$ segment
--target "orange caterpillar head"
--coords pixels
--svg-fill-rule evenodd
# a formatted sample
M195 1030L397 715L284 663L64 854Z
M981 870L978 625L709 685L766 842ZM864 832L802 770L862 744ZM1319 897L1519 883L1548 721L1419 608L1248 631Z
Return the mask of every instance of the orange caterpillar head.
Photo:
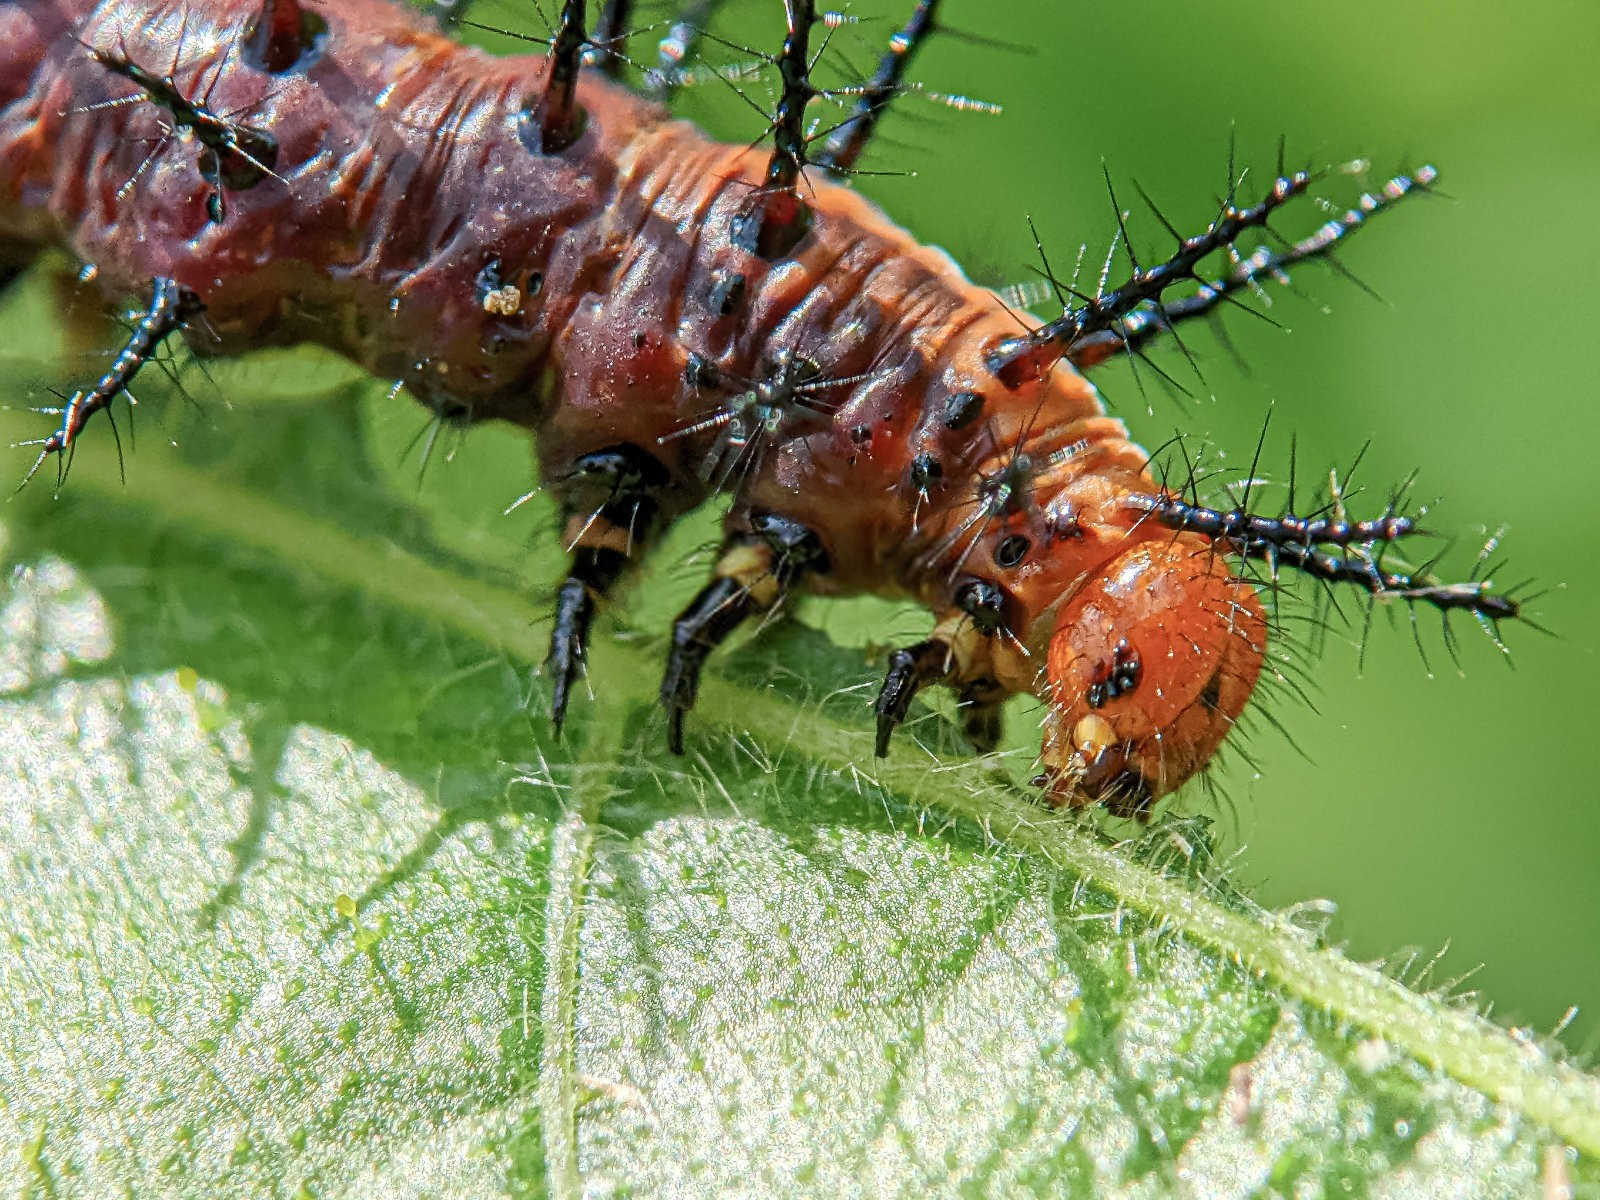
M1058 615L1047 658L1051 700L1042 752L1053 802L1078 808L1101 801L1121 816L1145 815L1154 799L1178 787L1207 763L1247 703L1260 670L1265 646L1265 620L1254 590L1233 576L1224 558L1204 540L1187 536L1141 542L1126 550L1071 596Z

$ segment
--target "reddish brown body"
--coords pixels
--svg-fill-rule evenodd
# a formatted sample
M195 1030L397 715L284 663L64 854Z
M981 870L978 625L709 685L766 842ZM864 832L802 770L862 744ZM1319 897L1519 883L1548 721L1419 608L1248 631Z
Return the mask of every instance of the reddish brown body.
M1005 385L985 358L1017 329L998 301L851 191L816 180L806 188L814 223L794 250L770 262L737 244L731 233L762 182L765 153L721 145L589 72L579 82L583 134L556 154L529 150L517 118L549 72L545 57L495 59L442 38L383 0L344 0L316 9L328 25L320 51L285 75L241 63L238 48L261 0L14 1L0 5L0 255L18 262L41 246L60 245L91 265L112 300L167 276L199 296L214 334L190 337L198 353L228 353L271 343L318 342L405 386L431 408L466 419L502 418L534 431L545 480L561 486L581 456L625 444L658 458L669 475L654 501L668 520L701 502L718 483L733 489L729 537L749 535L754 514L777 514L815 533L827 563L796 582L816 590L911 596L935 612L950 648L946 677L982 699L1028 691L1052 703L1044 750L1060 802L1122 793L1137 806L1182 781L1208 759L1251 692L1263 649L1261 610L1201 536L1164 530L1126 497L1159 491L1121 423L1106 416L1091 385L1066 364ZM85 44L173 76L179 90L278 138L276 176L230 196L225 221L210 219L192 148L175 139L119 199L159 130L160 110L150 103L81 111L137 90L93 60ZM706 471L726 448L727 423L693 429L754 381L771 380L787 354L815 365L823 407L780 394L743 470ZM956 593L973 579L999 588L999 629L977 631ZM635 531L575 511L574 542L632 552ZM1137 657L1136 686L1088 701L1095 680L1117 661L1119 642ZM1019 535L1027 541L1017 561L997 562L997 550Z

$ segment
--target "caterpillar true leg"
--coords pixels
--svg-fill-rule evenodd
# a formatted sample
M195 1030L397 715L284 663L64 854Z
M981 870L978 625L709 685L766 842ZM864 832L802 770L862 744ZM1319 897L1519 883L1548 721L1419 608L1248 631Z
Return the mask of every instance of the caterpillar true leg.
M583 547L576 553L568 575L557 594L554 624L546 666L552 680L552 724L557 735L561 733L572 686L581 672L586 657L587 643L598 600L608 592L630 563L627 556L615 550Z
M668 481L668 471L657 459L629 443L581 456L562 481L565 508L568 513L568 546L574 557L569 573L557 593L554 627L546 666L552 680L552 723L558 735L561 731L572 687L583 668L589 634L598 603L616 583L654 532L659 510L658 494Z
M152 357L164 339L205 310L197 295L170 278L157 278L153 283L152 299L108 371L91 389L74 393L64 407L61 424L57 432L34 444L42 446L39 455L19 486L26 486L51 454L64 455L71 449L85 424L97 412L109 407L116 397L125 392L145 362Z
M877 719L875 756L886 757L894 729L904 721L915 694L928 684L942 681L959 688L963 729L976 748L987 753L998 741L1000 704L1006 694L991 675L991 651L994 637L1003 629L1005 598L1000 587L971 577L955 587L954 607L943 615L929 640L894 652L874 707Z
M707 657L747 616L771 610L803 573L827 571L829 561L818 537L803 525L774 514L754 513L749 520L753 533L732 536L717 564L713 580L691 601L674 623L672 645L659 696L668 714L668 744L673 753L683 753L682 720L696 700L700 671Z
M916 693L925 685L945 679L953 667L952 649L942 638L934 637L910 647L897 650L890 655L889 668L874 706L877 719L875 755L886 758L894 729L903 722Z

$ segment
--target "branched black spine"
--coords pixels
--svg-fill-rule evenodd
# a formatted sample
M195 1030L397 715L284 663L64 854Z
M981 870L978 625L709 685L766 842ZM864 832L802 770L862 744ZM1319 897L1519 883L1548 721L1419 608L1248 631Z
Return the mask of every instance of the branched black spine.
M1148 304L1130 312L1112 327L1076 337L1066 355L1079 368L1092 366L1125 349L1136 352L1178 323L1208 315L1237 295L1270 278L1284 284L1292 267L1328 256L1341 243L1360 230L1374 215L1388 210L1410 195L1429 192L1439 175L1435 168L1426 164L1411 174L1397 174L1386 182L1379 193L1364 193L1353 208L1323 224L1315 233L1279 252L1263 246L1241 261L1228 274L1201 284L1194 295L1158 306Z
M852 114L830 134L823 149L814 161L830 173L839 174L852 168L868 144L881 117L900 90L913 58L935 29L935 18L939 0L919 0L905 26L893 36L872 78L867 81L856 101Z

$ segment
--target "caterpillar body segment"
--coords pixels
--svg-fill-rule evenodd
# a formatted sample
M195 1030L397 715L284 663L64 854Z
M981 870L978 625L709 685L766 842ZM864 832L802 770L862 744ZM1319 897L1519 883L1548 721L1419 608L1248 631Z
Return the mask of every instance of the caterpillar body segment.
M542 481L560 498L572 571L559 589L549 661L557 728L566 715L596 611L665 525L719 491L731 495L715 577L675 622L661 692L671 749L680 750L703 662L733 629L797 591L913 598L934 616L929 638L893 656L876 709L880 755L919 688L938 681L956 689L975 740L993 740L999 700L1023 692L1047 702L1041 779L1055 804L1104 803L1136 817L1203 767L1245 706L1261 668L1268 629L1255 590L1231 565L1238 556L1497 620L1517 608L1480 585L1438 585L1379 568L1369 545L1409 535L1394 512L1373 526L1205 509L1157 484L1145 455L1079 372L1303 260L1324 255L1358 220L1264 260L1248 259L1189 299L1168 300L1168 286L1200 279L1201 263L1310 187L1309 175L1281 176L1256 207L1226 206L1208 229L1115 288L1068 299L1060 319L1019 335L1015 316L864 199L824 177L854 161L901 68L883 66L845 143L806 172L810 0L788 0L775 150L719 144L584 63L621 54L614 30L597 46L578 0L564 3L550 54L498 59L462 46L385 0L298 5L279 0L30 0L0 6L0 249L63 246L91 265L111 297L151 286L185 299L166 336L204 306L208 354L315 341L400 384L435 412L516 423L535 434ZM232 115L190 122L208 153L242 153L242 128L272 143L271 178L231 184L178 145L145 146L164 135L156 105L123 101L157 92L166 109ZM65 452L93 410L81 404L40 456ZM932 3L914 12L905 53L931 28ZM229 189L225 220L207 195Z

